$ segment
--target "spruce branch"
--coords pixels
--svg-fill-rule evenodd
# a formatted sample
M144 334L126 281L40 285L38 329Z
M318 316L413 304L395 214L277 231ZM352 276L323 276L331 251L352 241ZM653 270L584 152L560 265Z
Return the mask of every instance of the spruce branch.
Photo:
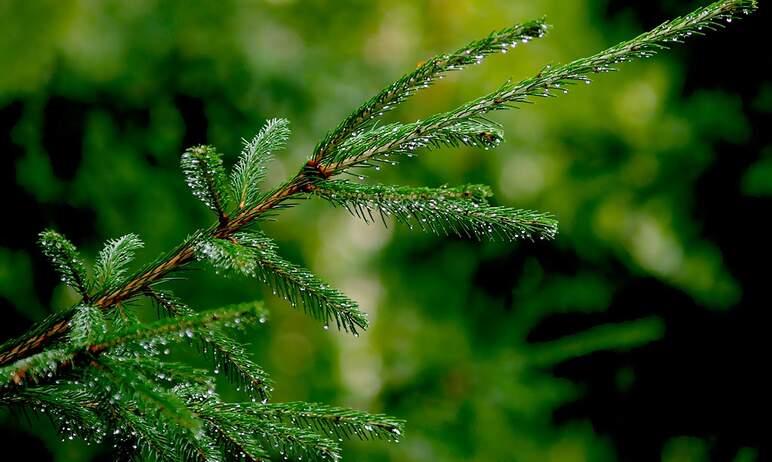
M241 232L233 235L229 240L213 238L200 240L196 248L198 258L212 265L215 270L235 273L240 275L256 277L272 288L275 294L290 302L293 307L300 305L309 314L328 326L333 318L338 328L356 334L358 330L367 328L367 320L355 302L320 280L306 269L285 260L277 254L277 245L263 233L253 232Z
M248 322L257 320L260 312L253 304L232 306L195 314L184 318L171 318L163 319L147 324L130 325L122 329L110 330L93 343L71 343L62 347L49 349L19 360L9 365L0 367L0 388L11 384L22 385L26 382L33 383L52 378L61 369L73 366L83 361L87 361L109 349L128 344L139 344L147 354L157 354L159 346L172 342L184 341L194 338L194 331L203 331L215 326L239 327Z
M184 460L176 445L169 441L167 432L155 422L142 415L135 412L136 406L124 406L108 401L114 422L125 430L113 436L119 451L119 456L126 460L132 460L139 454L148 459L155 458L160 461L173 461Z
M310 430L337 438L382 439L396 442L404 433L404 421L381 414L371 414L349 409L314 403L296 402L274 403L249 405L223 404L224 407L232 408L234 412L241 412L287 424L299 425Z
M161 356L147 355L143 356L134 354L136 350L124 353L113 351L105 353L117 367L136 369L155 382L169 388L181 385L197 386L209 391L215 389L215 382L209 371L192 367L184 363L161 360ZM164 350L161 354L166 355L170 350Z
M69 439L73 439L77 436L94 443L100 443L106 433L105 425L97 412L98 402L78 384L67 381L62 381L56 385L32 387L25 388L14 394L0 393L0 405L9 406L25 410L35 410L49 416L60 433Z
M233 196L238 205L238 209L243 209L258 202L261 194L258 186L265 176L267 165L271 158L273 152L284 148L290 135L289 121L285 119L270 119L250 141L243 140L244 146L240 157L231 174L230 184Z
M228 377L240 385L248 394L256 394L262 401L269 398L271 390L271 381L267 373L257 364L252 361L242 346L217 328L211 328L201 333L200 336L205 345L205 349L211 350L216 370L221 370ZM156 302L165 312L174 317L187 317L194 316L193 310L169 293L148 289L146 295ZM239 305L244 308L254 308L258 314L257 318L259 323L264 323L269 316L262 303L252 302L253 303Z
M142 342L143 349L151 349L158 345L164 345L169 342L191 339L195 336L195 332L208 330L212 327L240 327L247 323L257 321L262 312L262 308L257 304L239 304L189 315L185 317L161 319L151 323L132 326L107 333L99 342L89 345L88 350L92 353L98 353L122 344Z
M338 329L358 335L359 329L366 329L368 325L366 314L361 311L356 303L339 291L319 279L307 270L284 259L278 255L276 243L261 232L241 232L233 236L234 240L253 252L257 263L254 276L274 289L274 294L288 300L293 307L301 305L305 312L324 323L326 329L333 318Z
M100 395L100 401L106 403L113 417L119 424L116 428L125 430L112 433L111 438L127 452L126 457L134 458L138 453L144 453L148 458L166 461L189 461L212 462L221 461L222 457L215 441L203 431L203 423L178 394L172 389L164 389L143 377L138 379L138 374L104 368L91 370L91 382L99 385L96 389Z
M214 147L201 145L187 149L181 158L181 166L186 178L186 182L195 196L216 213L221 224L225 224L227 220L227 215L226 211L228 194L226 187L227 183L226 176L221 157Z
M472 42L452 53L439 55L428 60L412 72L405 75L384 89L351 114L334 130L327 134L314 150L313 160L319 162L327 158L343 140L347 139L373 119L384 114L404 101L420 89L426 88L449 72L460 70L472 64L480 64L485 56L496 53L505 53L520 43L526 43L535 38L542 38L549 28L542 19L513 26L491 34L486 38Z
M464 238L512 240L519 239L553 239L557 232L557 221L547 213L489 205L486 199L492 195L489 188L481 185L470 185L448 188L407 187L359 184L347 181L336 180L320 183L312 192L337 206L341 206L354 215L368 222L379 219L386 225L388 217L394 217L397 221L441 235L454 235Z
M112 400L117 401L125 399L131 401L136 407L137 412L149 416L158 416L170 426L198 433L201 429L201 422L180 397L157 384L142 373L138 368L128 367L126 361L113 361L110 355L104 355L99 358L99 367L89 369L92 383L99 384L96 389L108 390L112 395L103 397L102 401Z
M200 414L210 431L215 437L235 459L245 459L249 461L265 461L270 460L270 455L260 444L255 438L251 437L250 432L245 432L243 426L239 425L237 421L232 420L213 411L207 407L203 407Z
M417 134L415 125L395 123L372 129L349 139L335 153L330 155L329 161L332 165L353 163L359 167L374 167L379 171L381 164L397 165L395 158L402 154L412 157L415 151L422 148L436 149L442 147L451 147L466 146L488 150L496 147L504 141L503 132L498 124L481 117L470 117L453 124L427 131L419 130ZM409 142L404 141L409 136Z
M59 274L62 282L73 288L83 297L84 301L88 301L90 285L83 261L81 259L74 245L62 235L52 230L46 230L40 233L38 241L44 255L49 259L53 266Z
M448 112L438 114L401 127L387 143L378 143L365 150L356 150L350 153L341 149L324 167L328 177L354 167L370 166L369 160L394 151L412 151L423 146L420 142L435 133L458 124L477 119L493 111L509 109L536 98L551 97L567 93L569 85L579 82L590 83L590 75L614 71L616 65L638 59L650 58L674 44L681 43L690 36L704 35L704 31L724 28L725 24L742 15L748 15L757 8L756 0L720 0L684 16L665 22L659 26L628 41L618 44L587 58L581 58L562 66L548 66L535 76L517 83L507 82L497 90Z
M37 383L47 379L51 379L58 373L60 369L73 364L75 353L66 348L51 348L19 360L12 364L6 366L0 367L0 388L6 388L15 385L20 386L30 383Z
M221 433L227 435L232 435L237 446L244 447L255 443L266 452L271 452L278 456L296 459L308 458L336 461L340 459L340 448L333 440L314 432L305 430L296 426L289 426L272 419L260 420L256 426L255 415L245 411L252 406L239 404L227 405L213 398L207 398L191 404L192 408Z

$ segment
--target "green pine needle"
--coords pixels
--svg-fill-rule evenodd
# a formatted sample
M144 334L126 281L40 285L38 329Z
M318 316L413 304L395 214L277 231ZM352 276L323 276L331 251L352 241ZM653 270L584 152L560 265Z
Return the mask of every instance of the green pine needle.
M270 119L263 127L250 141L243 140L244 146L239 160L232 170L230 183L233 196L238 205L239 209L255 204L261 196L259 186L266 174L267 163L271 160L273 152L284 148L290 136L289 121L285 119Z
M334 320L338 328L356 334L359 329L366 329L367 323L366 317L358 308L357 304L340 292L320 280L307 270L285 260L278 255L276 243L262 233L251 233L241 232L233 236L232 240L228 240L213 238L200 240L196 245L196 254L198 259L209 263L217 272L229 272L244 276L256 277L272 288L274 294L287 300L293 307L300 306L313 317L323 322L327 326Z
M55 269L59 274L62 282L76 290L87 301L90 285L84 265L74 245L62 235L52 230L46 230L40 233L38 241L43 253L51 262Z
M63 367L74 365L81 359L86 359L93 354L98 354L111 349L129 344L141 346L146 354L157 354L158 348L172 342L186 341L194 338L195 333L218 327L240 327L249 322L259 320L263 311L253 304L242 304L194 314L184 318L167 318L145 325L141 324L131 325L121 329L110 330L88 346L76 342L56 349L50 349L17 361L9 365L0 367L0 386L19 385L26 383L34 383L51 378Z
M91 369L90 380L93 384L110 391L111 395L105 396L103 400L130 400L136 405L139 412L146 415L160 416L164 419L168 419L169 424L196 433L201 430L201 422L180 397L161 386L151 379L145 376L143 372L137 368L131 367L131 363L126 361L115 361L108 355L104 355L99 358L100 367Z
M106 335L108 328L103 312L99 309L95 307L87 305L78 306L70 322L69 341L74 346L79 345L85 348L94 342L100 340Z
M225 220L228 195L226 175L221 156L214 147L202 145L186 149L181 158L181 167L186 178L186 182L195 196L204 203L207 207L216 212L221 222Z
M135 252L144 246L142 240L135 234L128 234L119 238L108 241L100 252L94 267L94 275L97 293L121 285L127 270L126 266L133 260Z
M24 386L28 384L34 384L54 377L59 371L60 367L72 363L75 353L69 349L65 348L50 348L39 353L26 357L8 365L0 367L0 388L7 388L15 386Z
M197 259L208 262L218 273L223 272L227 274L235 274L245 276L254 276L258 264L253 249L244 246L234 241L216 238L201 239L197 244L195 248Z

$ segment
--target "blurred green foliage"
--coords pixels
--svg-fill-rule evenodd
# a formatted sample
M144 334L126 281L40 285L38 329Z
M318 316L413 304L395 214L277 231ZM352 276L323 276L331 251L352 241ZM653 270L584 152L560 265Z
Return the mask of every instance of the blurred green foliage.
M669 324L657 311L634 310L604 317L617 292L632 279L656 280L707 310L730 310L742 298L742 285L724 264L721 247L703 234L695 209L697 182L716 160L716 146L742 146L753 136L742 98L715 85L687 90L685 50L628 66L564 97L498 115L508 139L497 151L449 150L426 154L371 175L370 181L433 186L471 182L492 184L501 204L551 211L561 220L561 232L556 242L508 245L444 239L399 227L370 226L314 200L288 211L264 228L282 243L285 256L306 265L361 303L373 327L358 339L323 329L249 281L225 280L197 271L179 283L179 294L200 310L265 295L274 314L270 324L244 338L276 382L275 400L314 400L392 414L408 420L408 436L398 445L367 442L347 448L346 460L457 461L615 461L620 444L586 418L557 419L556 412L588 391L554 371L561 364L607 351L622 355L662 340ZM424 58L518 21L545 15L555 27L548 36L451 77L413 99L389 117L406 121L452 107L494 88L507 79L527 77L545 65L589 54L652 26L625 8L608 15L607 2L590 0L324 1L201 2L0 0L0 107L22 106L12 124L1 127L19 152L9 163L22 209L17 212L30 234L9 233L0 246L0 294L26 323L75 302L75 294L36 273L45 271L32 247L36 227L53 226L69 234L92 260L102 240L135 231L148 243L139 258L152 258L210 220L208 212L189 196L178 168L179 155L187 145L207 141L235 158L241 144L271 116L291 119L293 132L289 147L271 166L268 182L278 183L299 167L318 139L353 108ZM711 442L698 436L672 434L657 451L663 461L707 461ZM768 197L772 192L772 144L738 181L747 196ZM58 438L34 428L58 461L83 460L100 451ZM636 365L632 363L613 372L612 387L622 395L637 383ZM771 112L772 86L766 85L754 102L757 112ZM561 317L586 320L539 334L543 325ZM737 451L736 460L755 460L753 448ZM663 8L669 15L688 11L681 4ZM22 425L7 415L5 426Z

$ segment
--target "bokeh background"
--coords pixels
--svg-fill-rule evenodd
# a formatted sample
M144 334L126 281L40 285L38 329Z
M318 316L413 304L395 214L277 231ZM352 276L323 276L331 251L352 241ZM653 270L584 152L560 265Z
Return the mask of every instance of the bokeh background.
M370 175L367 181L432 186L470 182L491 183L501 204L552 211L562 224L555 242L496 244L441 238L396 226L367 225L323 203L308 200L265 226L289 258L307 266L357 300L369 314L373 327L358 339L328 330L279 301L255 281L223 279L195 270L176 285L180 295L199 308L264 297L274 314L270 323L246 334L252 351L276 380L275 400L311 400L387 413L408 420L408 434L398 445L375 442L347 444L345 460L392 461L752 461L770 458L769 274L772 197L772 87L768 49L769 10L763 5L759 15L647 62L632 64L566 96L495 116L506 128L507 142L495 151L438 150ZM17 334L47 314L75 302L73 293L62 287L35 247L36 234L47 226L63 231L92 259L105 239L136 231L147 241L139 259L150 259L212 219L187 191L177 164L183 148L198 143L215 144L232 159L268 117L287 117L294 131L288 150L277 155L268 180L277 183L296 170L322 135L362 101L430 55L453 48L513 23L545 15L555 28L544 38L450 77L406 103L388 118L407 121L453 107L513 79L531 76L543 66L590 54L706 2L663 0L628 2L617 0L373 0L232 2L47 0L0 0L0 183L3 207L0 237L0 340ZM0 413L2 448L19 447L29 460L110 460L109 451L59 439L45 420Z

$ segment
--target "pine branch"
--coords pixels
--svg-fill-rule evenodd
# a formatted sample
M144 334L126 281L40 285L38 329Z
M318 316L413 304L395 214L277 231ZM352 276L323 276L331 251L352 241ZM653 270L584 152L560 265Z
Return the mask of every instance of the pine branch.
M235 435L240 446L247 446L252 441L257 443L259 447L284 457L291 457L296 459L309 458L336 461L340 459L340 448L335 442L326 437L313 432L306 431L301 428L287 426L273 419L255 420L255 414L243 411L250 409L250 405L235 404L231 405L225 404L215 399L206 399L191 404L192 408L222 433L229 435Z
M96 290L100 292L111 288L117 286L122 283L126 272L126 266L133 260L135 251L143 247L144 245L140 238L134 234L128 234L119 238L110 240L100 252L94 268L94 276L96 284Z
M380 219L385 224L388 217L393 217L400 222L442 235L454 235L465 238L513 240L518 239L553 239L557 232L557 221L546 213L488 205L487 199L491 194L489 188L479 185L469 185L451 188L402 187L395 186L367 185L337 180L324 182L315 187L314 193L334 204L345 208L352 214L368 222Z
M270 455L253 436L257 429L254 422L245 422L244 417L237 414L234 419L234 414L227 415L217 411L215 407L210 405L211 400L206 398L193 405L217 440L223 444L228 452L235 456L234 459L245 458L250 461L265 461L270 460Z
M5 365L26 357L39 351L51 342L66 333L69 328L69 320L74 314L75 308L62 312L57 312L50 315L20 336L15 338L9 339L0 346L0 366Z
M214 415L209 415L202 413L210 432L213 433L217 441L225 447L226 451L232 455L233 460L239 460L243 459L256 462L270 460L270 455L262 448L258 442L246 435L241 427L226 419L221 419Z
M26 383L36 383L48 378L52 378L60 369L72 364L75 353L66 348L50 348L39 353L26 357L6 366L0 367L0 388L15 385L23 385Z
M260 317L261 309L254 304L243 304L241 305L233 305L222 308L194 314L180 318L167 318L143 325L133 326L107 333L99 342L88 346L88 350L92 353L98 353L116 346L128 343L144 342L143 347L150 347L156 344L165 342L178 341L178 339L193 338L195 331L204 331L214 327L222 326L229 327L239 327L246 323L255 321Z
M0 404L40 412L50 417L60 434L69 439L74 439L76 436L97 444L101 443L103 436L106 432L104 424L97 413L98 404L96 400L80 386L67 381L63 381L54 386L29 387L12 394L0 393Z
M71 344L60 348L47 350L19 360L12 364L0 368L0 387L12 384L21 385L25 383L36 383L47 378L52 378L60 369L72 366L80 360L90 358L112 348L130 343L134 344L139 343L146 352L154 352L157 346L193 338L195 331L203 331L217 326L236 327L258 319L260 311L252 303L245 306L232 306L195 314L184 318L172 318L164 319L145 325L132 325L125 328L109 331L96 342L88 344Z
M434 130L415 133L416 127L412 124L395 123L370 130L346 141L339 150L329 156L329 162L333 165L337 163L354 163L360 167L374 167L380 171L380 164L396 165L395 157L402 154L412 157L415 151L422 148L436 149L442 147L451 147L466 146L488 150L496 147L504 141L503 133L499 125L481 117L471 117L450 125L439 127ZM412 135L408 143L403 140Z
M203 145L187 149L181 158L181 167L186 177L186 181L195 196L218 215L219 222L224 225L227 221L226 204L227 199L226 176L221 157L213 147Z
M257 263L255 276L273 289L275 295L279 296L290 302L293 307L301 305L306 313L323 322L326 329L333 318L338 328L358 335L358 329L366 329L368 324L366 316L354 301L322 281L305 269L285 260L278 255L276 244L264 234L255 232L247 233L242 232L233 236L236 242L253 252Z
M155 422L151 422L143 415L135 413L132 407L117 405L111 402L109 406L113 413L116 427L126 430L113 435L113 439L117 441L116 445L121 442L120 450L125 451L124 457L128 460L133 460L138 453L151 460L155 459L161 461L168 462L184 460L175 445L171 444L164 429L157 426Z
M290 135L289 122L285 119L270 119L251 141L244 140L244 148L238 161L231 174L231 188L239 209L254 205L259 200L261 195L258 186L265 176L267 165L270 160L273 152L284 148Z
M382 115L404 101L420 89L426 88L449 72L459 70L473 64L480 64L485 56L496 53L505 53L519 43L525 43L535 38L542 38L549 27L541 20L535 20L498 31L481 40L474 41L454 52L433 57L383 90L346 118L336 129L329 133L316 147L312 159L316 162L320 162L333 152L342 141L347 139L371 120Z
M174 390L165 390L146 380L136 381L134 375L124 374L113 369L92 369L92 382L99 385L96 389L102 394L99 401L106 404L116 420L116 430L112 435L113 439L130 447L128 456L135 456L137 452L144 453L150 459L173 462L184 461L214 462L223 460L214 440L203 431L204 424L198 416L191 411Z
M60 275L61 281L74 289L83 297L84 301L88 301L89 283L85 267L74 245L62 235L52 230L47 230L40 233L39 238L39 244L44 254L51 262L54 267Z
M747 15L758 7L756 0L721 0L686 15L667 22L631 40L618 44L590 57L578 59L566 65L546 68L536 76L517 83L507 83L497 90L448 112L435 115L423 120L401 126L397 132L386 141L378 143L363 151L355 151L351 154L341 151L325 165L326 176L334 175L355 166L369 166L368 161L390 152L412 151L421 147L421 141L437 132L464 122L473 121L492 111L510 109L514 105L528 102L536 97L549 97L567 93L567 86L579 82L590 83L589 75L615 71L614 66L637 59L649 58L692 35L704 35L704 30L713 30L724 27L724 22L729 22L740 15Z
M357 334L358 329L365 329L367 325L366 317L358 308L357 304L335 289L321 281L308 271L283 259L278 255L276 243L262 233L236 233L230 240L218 239L210 239L202 240L197 247L198 258L212 265L216 271L232 272L241 275L256 277L272 288L275 294L290 302L293 307L301 305L308 314L328 325L333 317L338 328Z
M103 291L93 297L93 304L104 310L109 310L121 303L139 295L149 288L167 278L170 273L184 267L194 259L194 245L202 234L196 233L166 255L137 272L120 287ZM4 365L33 354L57 339L69 329L68 319L74 314L74 308L63 312L54 314L20 337L5 342L0 353L0 365ZM259 204L244 210L232 218L224 228L214 224L205 234L212 237L227 238L252 223L262 214L280 206L285 201L303 191L308 180L297 178L276 191Z
M243 387L245 391L251 394L255 393L264 401L270 396L271 389L271 381L266 372L258 365L251 360L243 347L218 329L211 328L204 332L200 332L200 336L207 348L212 351L216 369L221 369L226 376ZM177 317L189 317L194 315L194 311L170 294L150 289L146 294L170 315ZM257 311L259 323L264 323L268 316L268 312L264 308L262 302L239 305L245 308L251 307Z
M404 421L380 414L370 414L354 410L313 403L297 402L277 403L246 405L222 405L231 408L236 412L241 412L287 424L298 425L318 433L329 435L337 438L382 439L396 442L404 433Z
M158 416L170 426L184 429L193 433L198 433L201 429L201 422L180 397L158 385L152 380L148 378L138 369L133 367L126 361L115 361L108 355L103 355L98 359L99 367L90 369L92 382L97 389L109 390L112 395L103 397L102 401L117 401L128 400L135 404L137 412L149 416Z

